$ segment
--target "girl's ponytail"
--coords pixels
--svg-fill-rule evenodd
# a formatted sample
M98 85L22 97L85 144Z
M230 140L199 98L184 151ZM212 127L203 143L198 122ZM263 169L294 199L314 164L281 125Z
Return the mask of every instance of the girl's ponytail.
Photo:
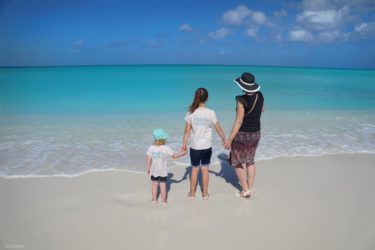
M193 102L189 108L189 112L192 113L198 108L200 103L205 102L207 101L208 97L208 93L207 89L203 88L198 88L195 93L194 99Z

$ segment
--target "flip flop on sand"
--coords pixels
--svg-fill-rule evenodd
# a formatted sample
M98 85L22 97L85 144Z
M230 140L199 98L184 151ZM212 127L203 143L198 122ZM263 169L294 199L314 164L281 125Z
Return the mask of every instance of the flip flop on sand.
M207 195L203 195L202 198L203 200L207 200L209 198L209 194L205 194Z
M236 193L234 194L238 197L240 197L248 199L250 198L253 191L252 189L249 190L245 192L245 191L238 192L240 193Z

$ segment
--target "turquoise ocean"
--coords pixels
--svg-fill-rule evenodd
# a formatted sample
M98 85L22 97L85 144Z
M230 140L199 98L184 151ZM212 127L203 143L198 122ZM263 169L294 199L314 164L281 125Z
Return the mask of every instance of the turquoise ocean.
M180 149L185 122L184 118L196 88L205 87L209 92L208 107L215 110L226 135L230 132L235 115L235 96L243 93L232 81L244 71L253 72L265 98L265 111L262 117L262 137L256 156L257 160L271 159L280 157L313 156L332 154L375 153L375 69L340 69L240 66L160 65L122 66L91 66L0 68L0 176L11 177L34 176L73 176L92 171L120 170L142 172L145 168L145 152L152 143L152 131L156 128L164 128L169 134L168 144L176 151ZM229 152L222 148L219 138L215 134L212 163L219 162L218 155ZM189 166L189 157L186 156L174 162L180 167Z

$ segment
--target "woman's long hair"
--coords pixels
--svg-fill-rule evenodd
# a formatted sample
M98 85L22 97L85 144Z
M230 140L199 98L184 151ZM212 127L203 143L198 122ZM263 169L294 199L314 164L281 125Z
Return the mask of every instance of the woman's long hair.
M194 99L190 107L189 108L189 112L192 113L198 108L200 103L205 102L207 101L208 97L208 93L207 89L203 88L198 88L195 93Z

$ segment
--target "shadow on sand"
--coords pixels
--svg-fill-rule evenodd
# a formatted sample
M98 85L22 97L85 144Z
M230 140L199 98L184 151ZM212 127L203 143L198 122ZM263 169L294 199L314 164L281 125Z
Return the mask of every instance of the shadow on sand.
M220 171L216 172L212 170L208 171L216 176L222 178L227 182L225 183L230 183L233 187L240 191L242 190L234 171L234 168L229 164L227 159L228 157L229 156L223 153L218 155L218 160L219 158L221 168ZM168 173L167 184L167 194L168 194L172 186L172 185L177 184L189 179L190 178L189 176L191 172L191 166L187 167L184 174L179 180L174 179L174 174L172 173ZM200 188L200 190L202 190L201 175L201 171L199 171L198 180L198 184Z
M228 155L222 153L218 155L218 159L220 160L221 169L219 172L211 171L213 170L208 171L216 176L223 178L226 182L226 183L230 183L232 186L240 191L242 190L242 189L239 183L233 168L229 163L227 159L228 159Z
M179 181L173 178L174 174L172 173L168 173L167 184L166 189L167 187L167 194L168 194L173 184L177 184L186 180L187 180L189 175L191 171L191 166L188 167L187 166L184 174Z

